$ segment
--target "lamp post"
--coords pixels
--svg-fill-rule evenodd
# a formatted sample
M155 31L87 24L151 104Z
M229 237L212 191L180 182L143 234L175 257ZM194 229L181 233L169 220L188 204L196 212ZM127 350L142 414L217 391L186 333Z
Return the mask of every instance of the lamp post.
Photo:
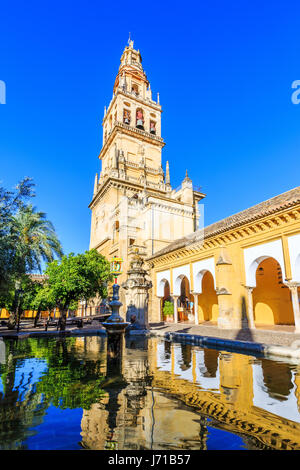
M15 283L16 295L17 301L17 305L16 309L17 313L17 332L19 332L20 326L20 316L21 318L20 307L21 301L23 294L23 290L21 286L21 282L20 280L16 280Z
M110 264L110 271L113 275L115 279L115 284L117 284L117 276L121 274L122 274L122 266L123 260L122 258L114 257L113 258Z

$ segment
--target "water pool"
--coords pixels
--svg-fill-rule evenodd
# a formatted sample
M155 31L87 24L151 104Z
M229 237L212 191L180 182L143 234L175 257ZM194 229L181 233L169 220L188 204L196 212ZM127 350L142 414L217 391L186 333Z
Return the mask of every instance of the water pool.
M61 449L135 450L150 449L156 450L245 449L300 449L300 365L229 352L170 342L154 338L126 339L121 363L113 368L108 366L106 354L106 338L101 336L67 338L30 338L19 340L5 340L0 346L0 449L56 450Z

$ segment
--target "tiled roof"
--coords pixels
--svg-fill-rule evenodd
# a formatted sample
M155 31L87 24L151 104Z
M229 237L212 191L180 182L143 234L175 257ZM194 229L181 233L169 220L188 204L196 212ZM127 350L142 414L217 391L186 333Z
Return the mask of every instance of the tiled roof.
M166 247L156 253L147 259L153 259L162 255L195 243L200 240L208 238L243 225L293 206L300 203L300 186L295 188L258 204L240 212L212 224L204 228L204 235L203 232L203 228L171 243Z

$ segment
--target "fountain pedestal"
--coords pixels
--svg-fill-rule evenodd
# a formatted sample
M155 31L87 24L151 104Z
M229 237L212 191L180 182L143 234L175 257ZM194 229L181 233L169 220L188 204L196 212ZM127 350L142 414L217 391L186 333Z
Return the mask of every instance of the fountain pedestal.
M112 315L104 322L101 324L106 328L107 334L107 368L106 381L103 385L103 389L107 390L109 397L109 401L107 405L108 414L108 424L110 432L110 437L107 443L108 448L114 441L114 431L117 425L116 421L119 408L118 398L121 391L127 384L123 377L122 370L122 364L124 341L124 336L125 330L129 323L124 321L122 317L119 314L119 310L122 304L119 300L119 286L116 282L113 286L113 295L112 300L109 304L112 310Z
M109 304L112 311L112 315L104 322L101 324L106 328L108 335L123 334L125 330L129 323L124 321L123 319L119 314L119 310L122 304L119 300L119 290L120 286L116 282L113 286L113 295L112 300Z
M132 260L130 269L128 272L128 280L122 284L122 288L124 288L126 292L126 301L127 309L126 320L131 322L131 324L126 331L132 334L146 334L149 327L148 320L148 308L149 290L152 286L152 282L148 279L147 280L148 273L143 267L144 262L141 256L137 255Z
M120 287L116 282L113 286L113 295L112 300L109 304L112 310L112 315L104 322L101 324L106 328L107 334L107 352L108 356L111 360L120 361L122 356L122 351L125 329L129 324L128 322L124 322L123 318L119 314L119 310L122 304L119 300L119 289Z

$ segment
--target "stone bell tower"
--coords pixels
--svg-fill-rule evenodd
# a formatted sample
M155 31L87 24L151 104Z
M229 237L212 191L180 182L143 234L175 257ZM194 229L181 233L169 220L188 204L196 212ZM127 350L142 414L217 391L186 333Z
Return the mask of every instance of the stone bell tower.
M107 109L105 108L102 124L103 128L103 142L99 157L102 164L100 175L96 174L92 201L89 206L92 212L90 248L95 248L110 260L113 256L122 257L124 261L123 273L119 280L120 284L127 280L127 275L133 256L146 257L165 247L171 242L196 230L198 226L198 203L205 195L193 188L192 181L186 176L180 188L175 190L171 187L168 161L165 174L162 167L162 149L165 144L161 134L161 116L162 110L157 93L157 101L153 100L150 84L143 68L140 51L134 48L134 43L130 40L122 55L118 72L114 83L112 99ZM121 297L123 304L125 299Z

